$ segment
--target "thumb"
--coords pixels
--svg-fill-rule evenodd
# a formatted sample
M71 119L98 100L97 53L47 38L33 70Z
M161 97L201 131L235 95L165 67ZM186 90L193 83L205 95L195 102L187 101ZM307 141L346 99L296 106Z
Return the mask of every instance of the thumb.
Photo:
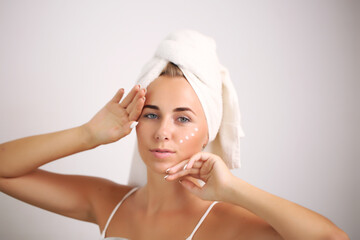
M193 183L193 182L186 179L182 179L178 181L180 182L180 184L189 191L193 194L199 197L201 196L202 188Z
M127 129L127 133L130 133L132 130L133 129L137 126L138 122L136 121L129 121L129 122L125 124L124 128Z

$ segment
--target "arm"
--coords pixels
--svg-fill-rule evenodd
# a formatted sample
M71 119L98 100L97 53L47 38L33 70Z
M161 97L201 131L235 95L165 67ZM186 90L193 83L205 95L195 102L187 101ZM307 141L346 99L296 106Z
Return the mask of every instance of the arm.
M337 239L341 240L345 239L349 239L346 234L329 220L317 213L292 202L279 197L262 190L238 178L234 177L229 186L222 196L222 200L234 204L244 207L266 221L285 239L320 239L328 240Z
M27 174L41 166L57 159L96 147L96 145L91 142L89 133L86 124L78 127L56 132L33 136L23 138L4 143L0 145L0 176L4 178L17 177Z
M0 144L0 177L17 177L28 173L47 163L63 157L94 148L100 145L117 141L127 135L131 132L130 126L132 122L136 120L141 111L143 101L144 92L135 87L123 101L122 103L118 103L124 94L123 90L119 90L112 100L102 109L87 123L78 127L57 132L27 137Z
M294 203L264 191L234 176L229 170L221 158L213 154L201 152L196 154L191 158L176 165L168 171L169 175L166 180L171 181L182 178L181 182L184 187L202 199L214 201L215 200L227 202L244 208L248 210L264 220L284 239L289 239L294 240L298 239L321 240L349 240L348 236L340 229L329 220L319 214ZM200 179L206 183L203 187L199 187L186 179L186 175ZM181 169L188 164L185 170Z
M20 200L50 211L67 216L82 220L90 221L94 222L93 206L94 198L98 195L98 191L113 191L115 184L109 181L97 178L82 176L68 175L52 173L37 169L38 167L55 160L75 153L91 149L103 144L114 142L122 138L131 132L130 125L140 115L144 100L145 91L140 91L139 87L134 87L124 100L119 104L124 92L120 89L115 96L87 123L78 127L57 132L27 137L20 139L4 143L0 145L0 191L1 191Z

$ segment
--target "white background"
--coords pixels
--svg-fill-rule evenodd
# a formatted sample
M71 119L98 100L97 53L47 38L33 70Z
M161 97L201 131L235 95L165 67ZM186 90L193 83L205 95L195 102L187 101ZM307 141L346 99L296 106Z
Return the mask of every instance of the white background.
M183 28L191 28L214 38L217 42L219 59L229 70L238 93L243 126L246 136L241 142L242 168L234 171L237 176L260 188L309 208L327 217L349 234L352 239L360 238L359 225L359 177L356 173L359 168L359 58L359 2L342 0L298 0L268 1L264 0L230 1L108 1L94 1L0 0L0 143L27 136L57 131L77 126L87 122L122 86L127 91L132 87L142 67L152 56L158 44L169 32ZM94 240L99 238L98 226L57 215L31 206L0 193L0 239L49 239L56 240L71 239ZM64 173L83 174L104 177L120 183L126 183L135 137L135 132L118 142L74 155L44 166L48 170Z

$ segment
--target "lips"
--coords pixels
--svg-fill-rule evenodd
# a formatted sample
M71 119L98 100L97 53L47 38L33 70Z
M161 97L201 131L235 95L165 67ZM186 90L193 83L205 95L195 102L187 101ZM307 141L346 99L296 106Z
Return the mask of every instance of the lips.
M158 148L156 149L152 149L149 151L154 152L167 153L165 152L170 153L174 153L176 152L168 149L162 149Z
M159 149L151 149L150 152L152 152L155 157L158 158L162 159L165 158L170 157L176 152L168 149L161 149L157 148Z

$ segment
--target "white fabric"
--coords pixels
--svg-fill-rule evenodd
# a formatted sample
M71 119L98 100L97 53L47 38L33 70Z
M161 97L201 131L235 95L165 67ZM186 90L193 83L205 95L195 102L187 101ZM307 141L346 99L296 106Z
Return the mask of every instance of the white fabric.
M191 240L197 231L198 229L201 225L213 207L214 205L218 203L218 201L214 201L208 208L207 210L198 223L191 234L186 240Z
M122 199L115 207L110 215L108 219L101 235L101 238L99 239L104 239L105 237L106 231L110 223L110 222L112 219L117 210L126 198L132 194L132 193L138 189L138 187L134 187L136 188L131 189ZM107 237L106 239L108 239Z
M174 32L170 34L161 42L156 51L154 56L143 68L136 83L145 88L158 77L169 61L175 64L182 70L184 75L196 93L204 110L208 126L209 139L209 143L204 151L211 152L221 157L230 169L240 167L240 137L244 137L245 135L240 124L240 113L237 95L236 91L230 78L228 70L219 63L216 51L216 44L213 39L198 32L186 29ZM137 149L136 143L129 179L129 184L136 186L144 186L147 180L146 167L142 161Z
M120 201L115 207L109 217L103 231L99 240L128 240L128 239L120 237L106 237L105 239L106 231L114 215L123 202L134 192L138 189L138 187L134 187L136 188L131 189ZM213 201L201 218L195 227L191 234L186 240L192 240L193 237L213 207L214 205L218 203L218 201Z

